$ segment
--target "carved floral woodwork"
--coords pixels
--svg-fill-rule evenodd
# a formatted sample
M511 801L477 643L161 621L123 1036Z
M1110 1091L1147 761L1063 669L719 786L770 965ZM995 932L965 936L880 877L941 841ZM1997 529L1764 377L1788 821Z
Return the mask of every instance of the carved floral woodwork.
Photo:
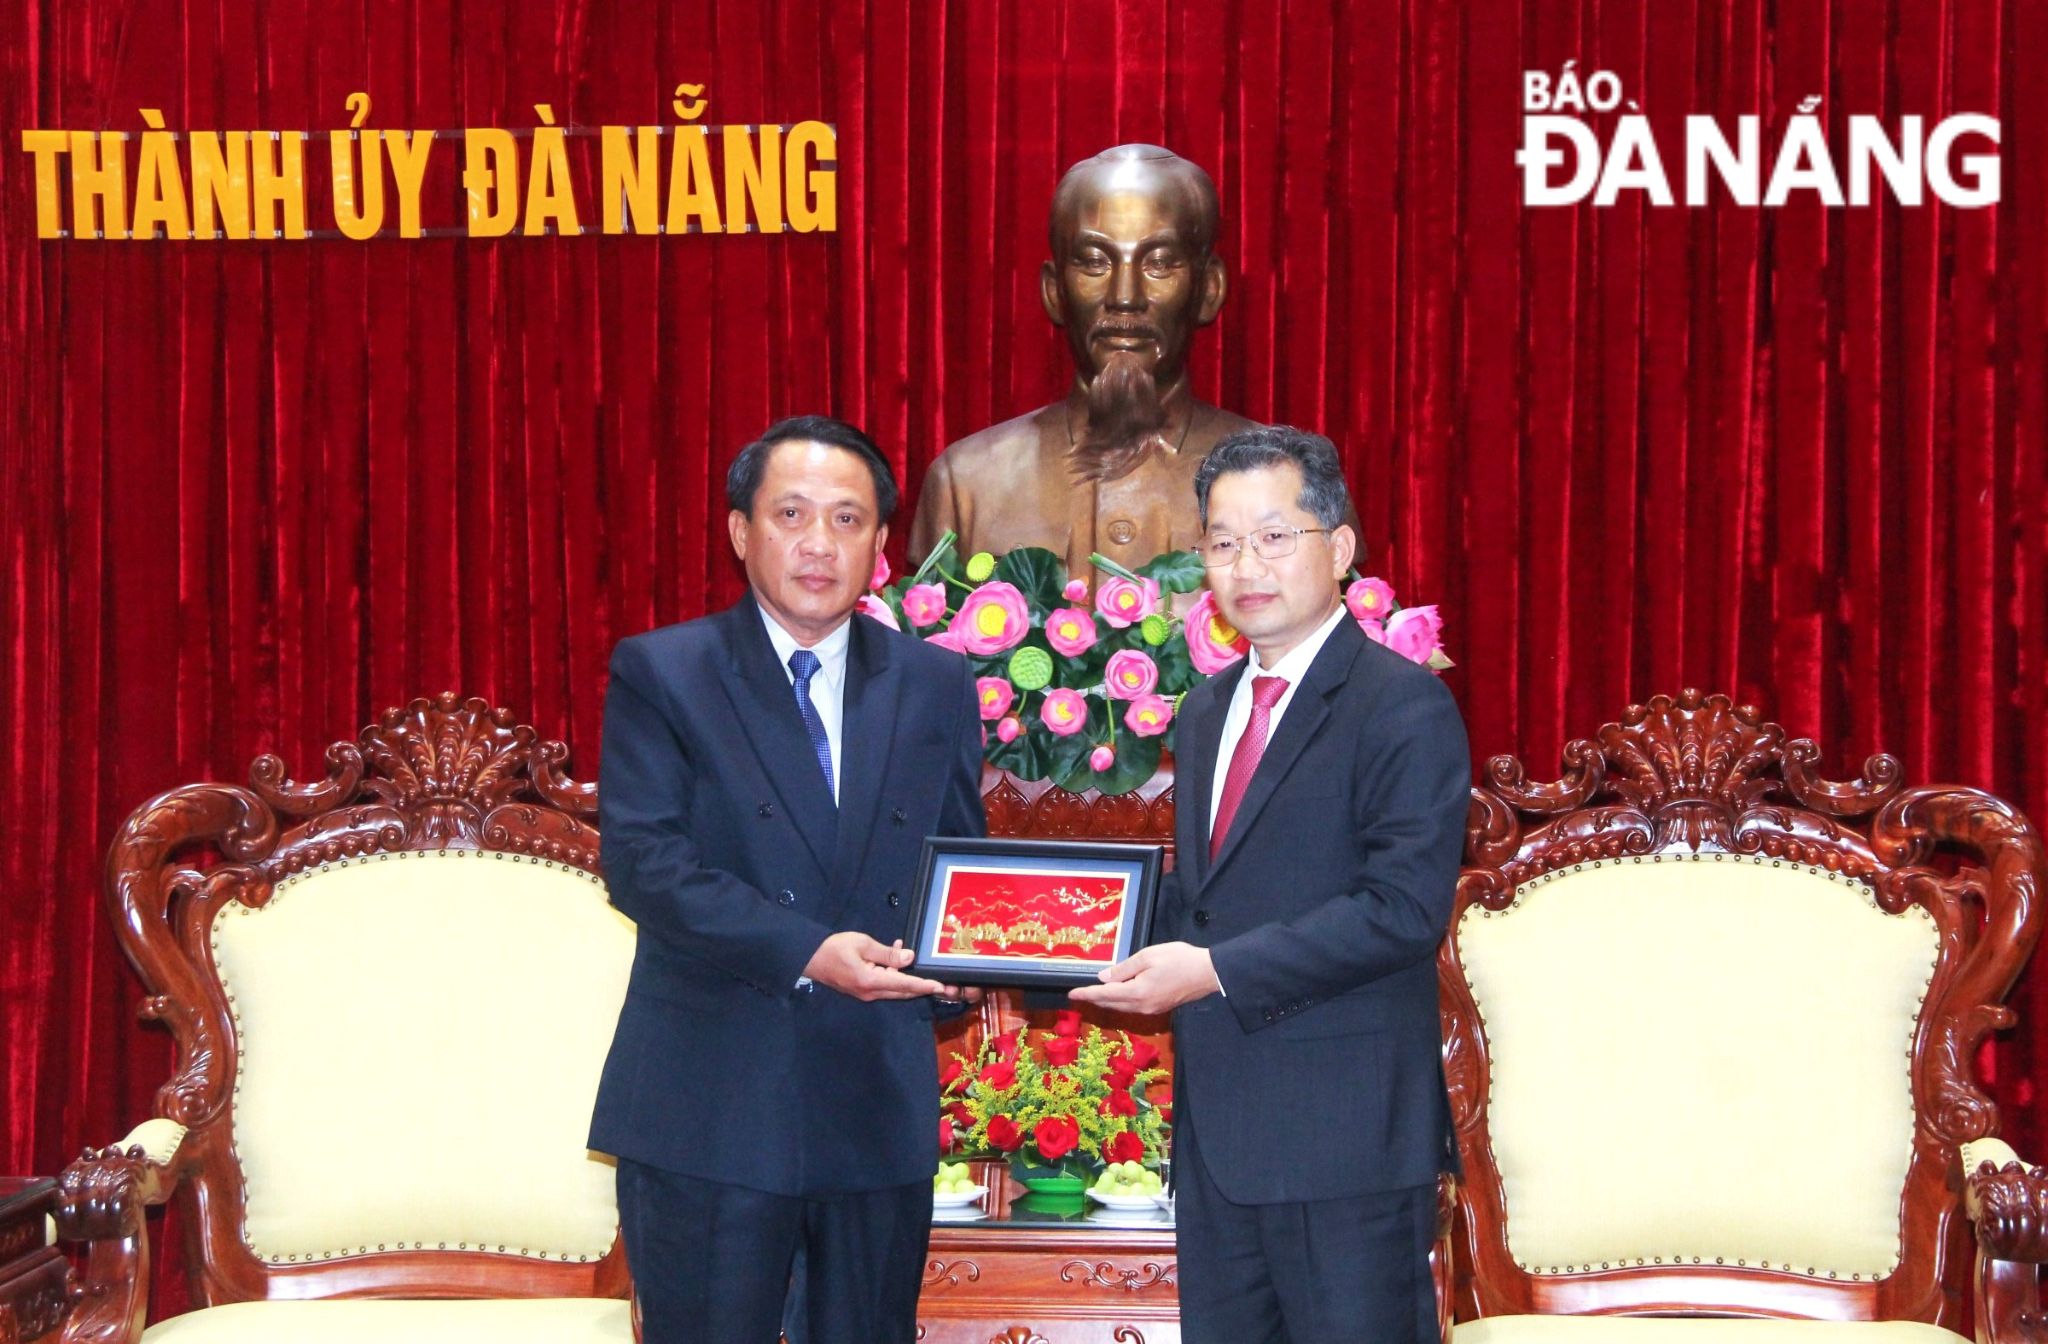
M1173 843L1175 796L1172 758L1163 756L1161 767L1148 782L1129 793L1112 796L1069 792L1048 781L1026 781L988 766L984 769L983 796L990 834L1051 839L1088 839L1160 844L1171 848Z
M230 901L261 907L279 880L311 867L381 852L463 849L516 853L598 872L597 789L562 772L568 749L481 700L445 694L389 710L352 741L335 742L326 752L323 778L293 781L280 758L265 754L252 764L248 787L204 783L170 790L135 809L116 834L107 864L107 895L121 944L145 986L140 1015L168 1026L176 1046L175 1074L156 1094L154 1114L189 1127L169 1167L155 1167L137 1150L91 1152L64 1172L59 1222L65 1237L89 1243L88 1268L64 1336L67 1341L134 1340L141 1327L149 1251L141 1210L175 1195L184 1209L186 1264L198 1306L264 1298L344 1295L483 1296L625 1296L624 1255L618 1246L595 1264L570 1264L480 1252L390 1252L279 1266L259 1261L242 1240L245 1195L230 1141L235 1058L232 1015L208 945L212 919Z
M1457 1193L1455 1289L1459 1317L1549 1311L1721 1310L1738 1314L1922 1320L1962 1331L1970 1292L1957 1271L1972 1260L1957 1153L1961 1142L1997 1133L1998 1111L1973 1076L1976 1052L1987 1034L2014 1021L2002 1001L2039 936L2043 851L2037 832L2009 805L1970 788L1906 786L1897 760L1873 755L1853 780L1830 780L1819 774L1819 748L1723 697L1688 690L1676 698L1659 696L1564 749L1562 776L1538 783L1513 756L1494 757L1472 796L1452 930L1468 906L1504 910L1528 880L1582 862L1631 856L1677 861L1707 851L1804 864L1868 880L1880 907L1894 914L1918 905L1937 926L1939 961L1925 1000L1911 1065L1916 1128L1904 1194L1903 1255L1896 1272L1878 1283L1817 1281L1755 1268L1654 1266L1534 1276L1516 1266L1506 1242L1503 1188L1487 1131L1487 1034L1456 959L1455 935L1438 956L1445 1071L1466 1171ZM2044 1245L2042 1178L2009 1170L1971 1178L1971 1200L1982 1207L1977 1238L1995 1258L2006 1247L2021 1261ZM2043 1338L2015 1308L1986 1339ZM1986 1300L1978 1320L2002 1320L1998 1302ZM1986 1285L2008 1295L2019 1276Z
M1979 1246L1993 1258L2036 1264L2048 1262L2048 1171L2014 1162L1999 1167L1986 1161L1968 1177L1966 1195Z
M1169 1262L1148 1261L1134 1266L1123 1266L1109 1260L1089 1260L1076 1258L1062 1265L1059 1276L1063 1283L1075 1283L1134 1293L1156 1288L1176 1286L1177 1265Z
M2048 1313L2043 1312L2040 1299L2041 1264L2048 1261L2048 1170L2011 1161L2000 1168L1987 1160L1968 1176L1965 1188L1966 1205L1976 1230L1977 1339L1982 1344L2022 1341L2038 1344L2048 1341Z
M1061 1344L1117 1344L1120 1340L1172 1344L1179 1339L1177 1266L1172 1228L1114 1230L1081 1226L1065 1235L1057 1227L1016 1225L995 1218L984 1223L934 1227L919 1306L920 1338L936 1344L983 1344L991 1340L1047 1336Z
M151 1161L140 1146L88 1149L59 1178L59 1201L53 1214L61 1240L88 1243L85 1271L73 1286L63 1337L67 1341L111 1342L138 1338L144 1325L151 1263L145 1220L145 1208L163 1202L174 1180L165 1169Z

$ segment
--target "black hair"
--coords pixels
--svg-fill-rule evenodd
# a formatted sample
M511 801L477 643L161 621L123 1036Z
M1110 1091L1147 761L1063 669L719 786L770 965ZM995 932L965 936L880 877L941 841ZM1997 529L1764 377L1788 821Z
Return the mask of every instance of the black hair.
M1347 521L1350 498L1335 445L1325 437L1285 425L1257 427L1232 434L1220 441L1200 464L1194 482L1201 528L1208 529L1208 494L1216 478L1229 473L1255 470L1290 462L1299 468L1303 483L1297 506L1314 516L1320 527L1333 529Z
M784 442L799 441L817 442L849 452L864 460L872 478L878 511L878 522L885 522L894 515L900 496L891 467L875 443L860 429L848 423L823 415L804 415L779 420L741 450L729 467L726 480L728 507L751 517L756 493L773 449Z

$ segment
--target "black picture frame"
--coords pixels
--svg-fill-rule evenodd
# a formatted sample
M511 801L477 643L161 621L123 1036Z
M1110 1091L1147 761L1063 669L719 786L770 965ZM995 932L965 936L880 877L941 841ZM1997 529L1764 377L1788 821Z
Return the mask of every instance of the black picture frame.
M1164 846L1036 839L933 837L925 838L904 941L916 954L908 973L950 984L1065 989L1096 982L1099 971L1143 947L1149 935L1163 866ZM1019 899L1073 917L1075 924L1049 927L1033 918L994 928L1005 934L1024 931L1023 949L1045 946L1044 952L988 950L988 939L975 940L974 929L990 929L992 924L962 925L961 903L989 899L985 888L998 884L1010 873L1025 880L1029 887ZM1106 938L1101 923L1090 923L1111 899L1120 903ZM1080 937L1062 941L1057 934L1070 928ZM1029 936L1039 930L1050 940L1043 945ZM1049 894L1046 884L1062 884ZM1121 883L1112 895L1108 883ZM986 906L969 904L977 913Z

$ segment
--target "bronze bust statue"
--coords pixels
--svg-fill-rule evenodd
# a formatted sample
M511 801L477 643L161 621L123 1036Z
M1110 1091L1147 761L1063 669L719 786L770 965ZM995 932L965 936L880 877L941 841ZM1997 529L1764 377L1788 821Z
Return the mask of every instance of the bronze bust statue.
M1055 191L1050 214L1050 257L1040 272L1045 313L1066 332L1077 375L1066 398L953 443L934 463L923 485L909 545L918 559L949 529L958 533L961 555L1039 545L1065 557L1069 574L1093 581L1091 551L1133 567L1198 540L1192 478L1217 441L1254 423L1192 397L1186 362L1195 329L1216 319L1228 289L1225 265L1213 252L1219 213L1216 189L1204 169L1160 147L1136 144L1115 147L1070 167Z

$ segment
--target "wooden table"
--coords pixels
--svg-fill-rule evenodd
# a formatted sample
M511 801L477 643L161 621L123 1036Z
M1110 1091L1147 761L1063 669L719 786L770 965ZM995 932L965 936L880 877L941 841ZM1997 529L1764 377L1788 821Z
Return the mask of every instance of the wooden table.
M26 1344L52 1336L62 1321L66 1308L68 1263L63 1254L49 1243L47 1219L56 1206L57 1186L53 1179L0 1178L0 1344Z
M1001 1164L976 1161L977 1180L992 1188L973 1209L974 1221L935 1217L919 1310L919 1339L930 1344L1179 1344L1176 1242L1169 1214L1124 1215L1094 1207L1048 1206L1007 1180Z

